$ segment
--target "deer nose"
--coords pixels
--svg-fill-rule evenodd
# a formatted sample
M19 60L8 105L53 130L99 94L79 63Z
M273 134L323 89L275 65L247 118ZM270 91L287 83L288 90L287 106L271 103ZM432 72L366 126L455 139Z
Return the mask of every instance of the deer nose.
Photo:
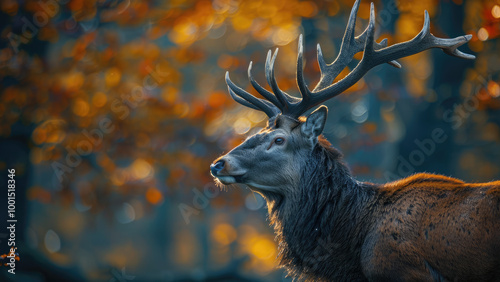
M225 162L224 160L220 160L215 163L216 164L211 164L210 169L211 169L211 173L215 176L216 175L224 168Z

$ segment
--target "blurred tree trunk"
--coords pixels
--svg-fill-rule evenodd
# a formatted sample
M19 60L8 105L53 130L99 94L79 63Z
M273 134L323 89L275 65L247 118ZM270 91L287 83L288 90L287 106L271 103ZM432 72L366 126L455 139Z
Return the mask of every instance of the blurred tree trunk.
M459 89L461 84L456 81L462 81L467 68L473 66L474 61L460 59L444 54L440 49L432 49L432 55L433 65L432 76L429 80L428 89L436 91L437 98L436 102L421 101L415 108L416 98L398 101L398 108L407 109L413 114L402 116L406 129L406 133L399 145L399 155L407 160L411 153L416 150L421 150L415 143L416 138L421 141L431 138L433 130L442 129L446 137L444 142L436 145L434 152L427 156L421 165L414 166L415 172L429 172L453 176L455 174L453 168L450 164L455 161L456 144L453 142L456 131L443 119L443 113L448 110L453 110L453 106L461 101ZM436 35L442 33L441 37L456 37L464 34L462 26L464 11L464 6L455 4L450 1L445 2L439 2L439 15L435 18L431 31ZM467 48L465 44L462 48L465 52ZM409 175L398 175L404 177Z

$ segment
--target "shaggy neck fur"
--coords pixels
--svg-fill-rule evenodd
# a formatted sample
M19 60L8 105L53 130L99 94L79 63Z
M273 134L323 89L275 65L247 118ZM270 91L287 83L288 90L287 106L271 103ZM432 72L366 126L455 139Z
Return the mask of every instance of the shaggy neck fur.
M361 272L360 257L360 247L367 230L366 221L363 225L361 220L369 215L374 191L372 184L360 183L353 179L348 169L341 161L342 156L338 151L331 147L329 142L321 138L308 159L303 163L299 187L293 187L292 191L297 191L292 195L281 196L273 194L264 195L267 201L270 220L274 227L278 244L280 265L288 270L289 275L310 281L338 281L339 277L349 277L350 281L364 279L357 276Z

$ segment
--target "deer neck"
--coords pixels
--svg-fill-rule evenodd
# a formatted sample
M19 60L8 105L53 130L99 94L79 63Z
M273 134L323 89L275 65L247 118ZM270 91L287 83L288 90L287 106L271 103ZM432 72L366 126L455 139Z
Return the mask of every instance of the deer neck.
M361 247L356 245L360 238L365 236L367 227L361 220L370 213L370 207L375 195L373 186L359 182L353 179L348 169L341 161L341 154L329 146L318 144L309 160L305 161L300 183L293 190L297 192L289 196L281 196L266 197L268 204L270 219L275 231L277 240L279 244L280 264L296 274L305 273L319 279L331 263L352 261L350 271L359 266L359 252L352 250Z

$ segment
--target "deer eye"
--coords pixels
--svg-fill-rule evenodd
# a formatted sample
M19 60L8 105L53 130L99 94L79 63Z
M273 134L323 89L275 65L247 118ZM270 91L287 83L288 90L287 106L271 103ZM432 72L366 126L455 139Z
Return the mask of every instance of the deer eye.
M276 138L272 141L267 149L268 151L274 144L279 145L283 145L285 142L285 138L281 137L278 137Z
M275 144L280 145L284 144L285 140L285 139L281 137L277 137L274 141Z

